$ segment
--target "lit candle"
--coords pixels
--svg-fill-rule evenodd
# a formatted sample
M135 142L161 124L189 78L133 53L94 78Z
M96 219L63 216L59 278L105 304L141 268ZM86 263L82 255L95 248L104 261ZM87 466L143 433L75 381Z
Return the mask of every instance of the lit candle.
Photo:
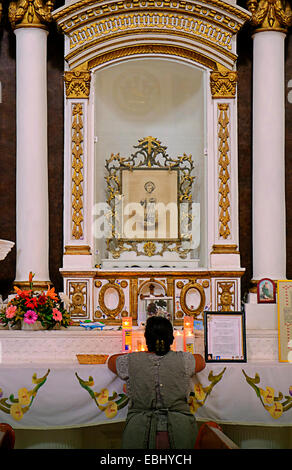
M131 352L132 348L132 318L130 317L123 317L122 322L122 351L125 352Z
M193 354L194 354L194 335L190 332L188 332L185 337L185 351L189 352Z
M176 351L183 351L183 335L180 331L176 331L175 334L175 347Z
M193 354L194 350L194 346L193 327L193 318L189 316L185 316L184 319L184 351L192 352Z

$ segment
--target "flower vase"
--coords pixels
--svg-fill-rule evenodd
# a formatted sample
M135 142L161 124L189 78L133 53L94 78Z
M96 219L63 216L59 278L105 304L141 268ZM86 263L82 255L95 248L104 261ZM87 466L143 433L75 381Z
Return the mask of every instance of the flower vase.
M11 323L8 324L9 328L9 330L20 330L21 328L21 322L19 319L15 324L11 324Z
M44 330L44 328L41 323L40 321L36 321L33 323L31 323L29 324L23 321L22 320L21 328L22 330L29 331L33 331Z

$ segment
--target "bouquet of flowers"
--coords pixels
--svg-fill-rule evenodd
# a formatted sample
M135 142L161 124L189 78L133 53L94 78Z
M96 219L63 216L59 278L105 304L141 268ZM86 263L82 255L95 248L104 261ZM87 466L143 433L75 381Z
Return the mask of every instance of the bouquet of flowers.
M57 294L54 287L49 289L45 292L35 292L33 289L33 279L34 275L30 272L29 277L30 288L27 290L22 290L15 286L16 296L8 302L6 308L0 312L0 323L5 326L9 324L12 327L21 321L29 325L39 321L45 329L51 329L57 325L67 327L72 324L69 313L66 309L65 306L67 302L65 298L61 298L61 294Z

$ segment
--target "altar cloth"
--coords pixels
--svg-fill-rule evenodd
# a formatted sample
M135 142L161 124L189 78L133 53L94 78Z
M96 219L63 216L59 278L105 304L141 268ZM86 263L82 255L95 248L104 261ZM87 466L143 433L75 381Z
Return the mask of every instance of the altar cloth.
M80 365L77 360L73 363L59 364L0 364L0 422L5 422L17 429L50 429L82 427L122 421L126 419L128 399L124 383L104 365ZM209 363L204 370L195 376L191 385L190 406L198 421L216 421L217 423L228 424L272 426L292 426L292 364L258 363Z

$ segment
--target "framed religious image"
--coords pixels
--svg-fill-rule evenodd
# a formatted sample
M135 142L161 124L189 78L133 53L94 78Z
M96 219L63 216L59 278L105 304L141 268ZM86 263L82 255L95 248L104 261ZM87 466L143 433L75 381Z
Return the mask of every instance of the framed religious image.
M205 362L246 362L246 341L245 318L244 312L219 312L205 311L204 314L205 351Z
M276 286L272 279L267 278L263 278L258 282L257 287L257 302L260 303L276 303Z
M153 240L172 239L176 240L179 239L179 226L178 222L179 218L178 189L178 170L156 169L136 169L134 170L122 169L121 173L122 205L122 239L138 239L142 240L149 239Z
M185 260L195 246L199 239L197 229L200 219L198 203L194 203L192 199L194 181L196 177L192 155L182 154L176 157L168 156L167 147L156 138L149 136L140 139L134 147L136 151L127 157L122 157L119 153L111 155L105 163L107 190L107 210L106 214L107 238L107 250L115 260L130 252L136 257L162 257L165 253L169 252Z

